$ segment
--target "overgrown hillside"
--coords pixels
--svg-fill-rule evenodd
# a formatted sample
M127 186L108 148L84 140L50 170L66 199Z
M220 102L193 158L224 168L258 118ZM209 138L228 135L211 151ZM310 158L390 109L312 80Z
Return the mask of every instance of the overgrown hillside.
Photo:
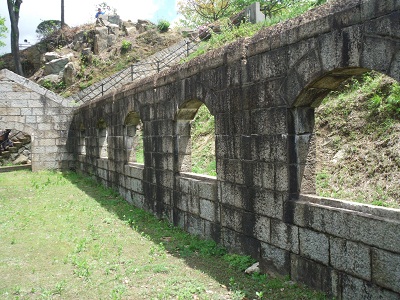
M317 151L317 194L324 196L400 208L400 192L399 188L400 178L400 85L390 78L376 73L370 73L361 78L354 78L344 84L341 92L331 93L316 110L316 123L315 127Z

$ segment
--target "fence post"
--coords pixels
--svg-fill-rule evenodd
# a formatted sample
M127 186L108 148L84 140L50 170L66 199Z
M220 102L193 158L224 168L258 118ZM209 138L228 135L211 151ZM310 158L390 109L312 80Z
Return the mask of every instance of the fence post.
M186 41L186 57L190 56L189 55L189 47L190 41Z
M161 72L160 71L160 61L157 60L157 73Z
M133 81L133 64L131 64L131 81Z
M101 93L103 97L104 94L104 83L102 83L101 86Z

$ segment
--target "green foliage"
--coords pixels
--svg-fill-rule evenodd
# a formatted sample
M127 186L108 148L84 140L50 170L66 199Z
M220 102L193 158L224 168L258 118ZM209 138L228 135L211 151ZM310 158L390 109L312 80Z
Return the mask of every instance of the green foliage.
M223 259L229 263L229 265L239 270L240 271L245 271L245 270L256 262L257 261L249 256L246 256L234 254L228 254L223 256Z
M158 30L161 32L166 32L168 31L170 26L170 22L166 20L159 20L157 26Z
M264 27L268 27L289 19L294 18L302 14L308 10L326 1L319 1L309 0L307 1L275 1L280 3L279 6L280 8L272 13L271 11L271 16L264 21L256 24L254 24L247 22L241 23L240 26L233 26L228 18L219 20L219 24L220 32L217 33L211 32L211 38L206 41L204 41L200 44L198 49L187 58L182 61L185 62L205 53L210 50L221 47L240 38L247 37L251 37Z
M6 26L5 25L5 18L1 17L0 16L0 47L4 47L5 45L5 44L1 39L6 38L6 37L5 33L9 31L8 30Z
M321 162L316 178L316 189L318 195L382 206L399 207L398 175L400 168L400 159L397 154L398 126L400 118L400 90L399 83L387 76L374 72L370 72L360 76L356 76L343 83L337 92L334 92L327 96L316 110L316 137L323 137L324 146L320 148L322 152L317 160Z
M129 41L123 40L121 45L121 49L122 51L127 52L127 51L131 50L132 46L132 43Z
M214 118L209 111L205 105L201 105L191 125L192 149L192 172L195 173L216 176L215 144L215 123Z
M39 39L44 39L53 33L61 28L61 21L57 20L44 20L46 21L42 21L37 27L36 32L38 36Z
M62 91L65 90L66 86L66 85L64 81L57 82L53 82L49 80L43 80L41 83L42 86L47 89L53 91L57 93Z

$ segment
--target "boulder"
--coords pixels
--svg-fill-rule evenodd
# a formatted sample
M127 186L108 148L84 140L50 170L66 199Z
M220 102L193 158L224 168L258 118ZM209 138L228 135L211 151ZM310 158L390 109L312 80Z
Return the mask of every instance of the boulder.
M108 15L107 19L108 21L109 22L118 26L119 27L122 23L122 22L119 15Z
M258 262L254 264L245 270L246 275L247 274L258 273L260 272L259 263L260 262Z
M77 74L75 66L72 62L70 62L65 66L63 74L63 81L65 82L66 86L70 86L75 82L76 72Z
M107 38L107 46L110 47L115 44L117 40L117 36L115 35L109 35Z
M45 62L49 62L53 60L61 58L61 57L58 53L54 52L48 52L44 54Z
M67 57L60 57L62 58L55 59L45 64L44 70L43 74L46 76L47 75L54 74L58 74L64 69L65 65L69 62L69 58Z
M111 35L109 34L113 34L117 36L118 36L120 32L120 29L118 25L112 24L110 24L107 26L108 30L108 34Z
M13 164L17 165L26 164L29 162L29 158L26 156L22 154L18 156L13 162Z
M106 27L96 27L96 33L94 39L94 52L96 55L100 53L106 49L108 45L108 40L107 42L108 34L108 28Z
M46 76L45 76L41 78L38 80L38 84L43 85L44 82L58 83L60 81L60 77L59 74L51 74Z
M139 19L136 25L136 28L139 33L139 34L144 32L154 27L156 25L151 22L147 20L141 20Z

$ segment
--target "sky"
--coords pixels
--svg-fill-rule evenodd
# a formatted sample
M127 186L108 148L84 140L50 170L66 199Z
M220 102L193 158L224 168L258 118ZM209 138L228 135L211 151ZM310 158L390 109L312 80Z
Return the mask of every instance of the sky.
M65 22L70 26L76 26L95 21L94 16L96 12L96 4L106 2L110 7L114 7L121 19L125 21L130 20L135 22L139 19L144 19L149 20L155 23L162 19L172 22L178 18L176 10L176 0L110 0L106 1L98 0L64 0L65 14ZM39 23L45 20L60 20L61 12L61 0L24 0L21 6L19 25L20 35L20 45L25 39L33 45L37 40L36 29ZM6 0L0 0L0 17L6 17L6 25L10 30L8 10ZM7 37L2 40L7 46L0 48L0 55L10 52L10 37L8 32Z

